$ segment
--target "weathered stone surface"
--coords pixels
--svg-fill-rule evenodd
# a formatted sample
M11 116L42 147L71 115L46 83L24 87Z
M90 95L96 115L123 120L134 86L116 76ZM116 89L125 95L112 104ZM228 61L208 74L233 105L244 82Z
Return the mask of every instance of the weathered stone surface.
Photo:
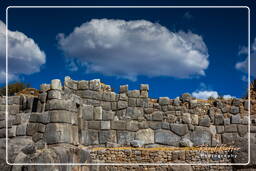
M53 79L55 80L51 80L51 83L50 88L54 90L62 90L62 88L61 81L58 79Z
M228 144L229 145L234 144L237 138L238 138L238 134L236 133L225 133L223 134L222 135L222 143L224 144Z
M120 130L125 130L126 128L126 121L120 121L122 120L118 121L111 121L111 129Z
M191 115L191 124L196 125L200 124L199 123L199 119L198 115L194 114L195 115Z
M25 136L26 134L26 132L27 124L20 124L22 125L18 125L16 129L16 136Z
M103 144L109 142L115 142L113 143L117 142L116 137L116 131L112 130L103 130L105 131L100 131L99 134L99 140L100 144Z
M137 131L139 128L138 121L136 121L130 120L132 121L128 121L126 124L126 129L129 131Z
M48 99L62 99L61 91L59 90L52 90L48 91Z
M33 144L29 144L27 145L23 148L20 150L25 154L32 154L36 152L36 149L34 145Z
M149 127L154 130L161 129L162 125L162 122L158 121L153 121L149 122Z
M216 116L215 114L215 118L214 121L215 125L223 125L224 123L224 116L221 114L217 114Z
M138 90L132 90L128 91L128 97L131 98L129 97L136 98L140 97L140 91Z
M92 91L93 90L97 91L101 89L100 79L92 79L94 80L90 80L89 83L89 87Z
M160 97L159 100L159 104L162 105L166 105L170 104L170 100L169 97Z
M163 113L159 111L155 111L157 112L152 113L152 120L155 121L162 121L163 119Z
M190 134L191 140L195 146L203 145L204 144L211 145L211 134L209 129L205 127L197 126L196 126L194 131Z
M135 137L135 132L123 131L118 131L117 134L117 143L119 144L126 145L130 145L131 141L133 141Z
M136 132L135 137L136 140L139 140L144 142L144 144L150 144L154 143L154 131L152 129L148 128L149 129L141 129Z
M60 111L51 111L49 112L50 122L55 123L68 123L72 124L72 115L74 115L74 114L68 111L62 110L58 110Z
M137 119L141 116L143 115L143 108L137 107L128 107L126 113L126 117L132 119Z
M240 99L234 98L232 102L232 105L237 106L239 106L241 103Z
M247 134L248 130L248 126L246 125L237 125L238 132L241 137L242 137Z
M81 90L85 90L89 89L89 81L82 80L78 82L78 89Z
M199 124L199 126L209 127L210 125L210 119L208 115L205 115L204 117L200 119Z
M128 101L128 106L131 107L136 107L136 103L137 99L135 98L129 98Z
M94 119L97 120L102 120L102 107L100 106L98 107L94 107Z
M182 138L180 141L180 146L183 147L192 147L193 145L193 143L187 138Z
M128 102L126 101L118 101L117 106L117 108L120 109L118 110L123 109L128 107Z
M131 146L134 147L143 147L144 145L144 141L140 140L132 140L130 143Z
M81 140L80 140L82 144L87 145L95 145L99 144L99 132L96 130L92 130L88 129L90 130L82 131L82 133Z
M227 133L237 132L237 125L235 124L230 124L232 125L227 125L224 127L224 131Z
M80 108L80 115L81 115L83 119L88 120L93 120L93 113L94 111L93 106L89 105L82 105Z
M101 122L99 121L88 121L88 128L91 129L101 129Z
M216 129L217 133L219 134L224 133L224 126L217 126Z
M174 146L179 146L179 143L181 138L175 134L170 131L164 130L156 130L155 135L155 142L160 144Z
M101 129L110 129L111 128L110 125L110 121L101 121Z
M113 92L103 92L102 100L103 98L103 100L113 102L111 101L116 101L116 94Z
M102 116L102 120L107 120L105 121L109 120L113 120L115 115L115 112L111 111L104 111L103 109Z
M45 133L46 141L48 144L63 143L71 143L72 141L72 129L70 124L62 123L63 124L57 123L50 123L48 124L47 124Z
M190 94L189 93L185 93L181 95L180 100L183 102L189 102L192 98Z
M231 114L235 114L239 113L240 109L239 111L239 107L235 106L231 106L230 111Z
M143 91L148 91L149 89L149 85L147 84L141 84L140 86L140 90Z
M183 113L182 116L182 122L186 124L191 124L191 120L190 113Z
M232 115L231 118L231 123L234 124L239 124L241 120L241 118L239 114L235 115Z
M188 126L185 124L170 124L171 130L171 131L180 136L182 136L188 133Z
M119 93L124 93L128 92L128 85L121 85L119 89Z

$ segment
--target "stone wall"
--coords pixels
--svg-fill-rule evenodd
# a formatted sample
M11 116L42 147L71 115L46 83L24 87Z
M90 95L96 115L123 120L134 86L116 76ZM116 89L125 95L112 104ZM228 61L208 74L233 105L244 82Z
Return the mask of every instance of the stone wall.
M248 145L248 99L235 99L223 100L219 99L207 100L194 99L186 93L175 99L164 97L153 99L148 97L149 86L142 83L139 90L129 90L127 85L121 85L118 93L112 92L110 86L102 83L98 79L77 81L73 80L69 77L65 77L64 85L58 80L52 80L50 84L42 84L39 97L21 95L8 98L8 112L9 162L31 163L35 162L42 163L94 163L98 162L105 163L114 163L122 161L126 163L149 163L156 162L160 163L203 162L217 163L222 162L247 163ZM239 152L233 152L238 156L234 158L202 158L197 150L193 151L193 147L204 145L213 147L223 144L240 148ZM0 141L4 144L5 138L5 100L3 96L0 100ZM252 146L255 150L256 116L256 101L252 99L251 104L252 113L251 118L251 138ZM142 147L147 148L169 147L192 148L188 151L180 150L164 151L152 151L138 150ZM111 150L118 147L129 147L129 149L121 150ZM92 150L98 147L104 147L110 149ZM2 163L5 158L1 157L2 167L9 167ZM254 155L251 164L256 164ZM4 145L0 149L4 153L5 149Z

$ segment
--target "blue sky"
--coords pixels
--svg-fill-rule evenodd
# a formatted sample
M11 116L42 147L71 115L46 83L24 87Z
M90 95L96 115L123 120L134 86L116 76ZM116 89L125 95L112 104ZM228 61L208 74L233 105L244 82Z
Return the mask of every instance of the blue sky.
M129 84L129 89L138 89L141 83L148 83L150 87L150 97L168 96L173 99L185 92L194 93L195 96L202 97L210 94L229 95L237 97L241 97L245 95L247 85L245 67L247 54L243 51L247 46L247 9L197 9L185 8L183 9L9 9L9 30L18 32L11 32L13 56L9 61L10 74L13 74L12 80L21 80L29 83L34 87L38 88L41 83L49 83L51 79L59 78L63 80L65 76L70 76L75 80L100 78L104 83L110 84L117 92L120 84ZM255 26L252 22L251 43L253 44L255 36ZM252 6L252 21L255 16L255 6ZM5 17L2 12L0 18L5 24ZM252 55L256 51L252 48ZM0 71L4 66L0 64ZM26 60L19 57L23 55Z

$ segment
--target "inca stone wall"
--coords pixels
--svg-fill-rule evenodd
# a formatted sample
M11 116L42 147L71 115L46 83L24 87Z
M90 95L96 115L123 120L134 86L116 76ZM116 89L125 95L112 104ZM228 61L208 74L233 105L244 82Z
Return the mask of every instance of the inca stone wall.
M52 80L50 84L43 84L38 97L22 95L8 98L8 163L15 163L140 163L197 163L201 162L216 163L248 163L248 115L249 103L247 99L211 100L206 101L192 98L189 94L182 94L180 98L172 99L165 97L154 99L148 97L149 86L142 83L139 90L129 90L127 85L120 86L119 93L112 92L110 86L102 83L98 79L87 81L76 81L66 76L63 86L59 80ZM238 152L232 152L237 157L212 157L208 158L201 156L202 152L192 149L201 145L213 147L223 144L240 148ZM5 112L5 99L3 96L0 100L0 128L1 154L5 154L5 139L6 135ZM251 150L256 149L256 141L255 137L256 131L256 100L251 100ZM7 170L21 170L25 168L29 170L43 170L38 166L18 166L12 167L5 164L5 155L0 157L1 167ZM92 169L92 167L50 166L46 170L67 170ZM158 148L162 147L179 147L179 149L170 151L166 150L151 151L143 150L143 148ZM216 168L216 166L188 166L192 170L206 170ZM92 166L97 170L112 170L110 166ZM232 166L218 166L220 170L234 170ZM256 164L256 156L252 153L251 167ZM131 147L128 149L110 150L118 147ZM118 170L128 167L112 167ZM107 149L99 150L92 150L99 147ZM222 156L232 153L229 150ZM191 150L180 150L183 148L191 148ZM156 167L148 167L148 169L156 169ZM169 167L160 167L165 170Z

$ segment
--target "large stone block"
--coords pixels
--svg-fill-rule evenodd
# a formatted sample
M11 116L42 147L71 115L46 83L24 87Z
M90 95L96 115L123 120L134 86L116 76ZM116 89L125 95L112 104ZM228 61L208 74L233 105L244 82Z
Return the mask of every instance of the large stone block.
M154 142L154 131L152 129L148 128L149 129L141 129L136 132L135 137L136 140L139 140L144 142L144 144L153 144Z
M45 136L47 144L65 143L72 143L72 128L71 124L63 123L48 123L46 127Z
M88 128L91 129L101 129L101 122L99 121L88 121Z
M111 111L107 111L103 110L102 115L102 120L106 120L105 121L109 120L113 120L115 115L115 112Z
M110 129L111 128L110 125L110 121L101 121L101 129Z
M139 121L135 121L131 120L132 121L127 121L126 125L126 129L129 131L137 131L139 129L138 122Z
M49 123L50 119L49 117L49 113L47 112L43 112L45 113L32 113L29 118L29 121L32 122L38 123L42 123L44 124ZM25 119L25 115L22 115L22 120Z
M89 87L92 91L93 90L97 91L101 89L101 84L100 79L92 79L94 80L90 80L89 83Z
M111 101L116 101L116 96L115 92L103 92L102 100L103 98L103 100L113 102Z
M82 80L78 82L78 89L81 90L85 90L89 89L89 81Z
M240 124L241 120L241 118L239 114L235 115L232 115L231 118L231 123L234 124Z
M188 133L188 128L186 124L170 124L171 130L171 131L180 136L182 136Z
M79 143L86 145L95 145L99 144L99 132L96 130L82 130L82 137L81 135L80 139L81 142Z
M166 105L170 104L170 100L169 97L160 97L159 100L159 104L162 105Z
M208 115L203 116L205 117L200 118L199 122L199 126L209 127L210 125L210 119Z
M190 113L183 113L182 116L182 122L186 124L191 124L191 120Z
M227 133L237 132L237 125L236 124L233 124L229 125L225 125L224 127L224 131Z
M118 109L121 110L119 109L124 109L128 107L128 102L126 101L118 101L117 106Z
M215 115L214 121L215 125L223 125L224 123L224 116L222 114L219 114Z
M126 113L126 117L132 119L137 119L141 116L143 116L143 108L137 107L128 107Z
M62 110L53 110L55 111L51 111L49 112L50 122L55 123L68 123L72 124L72 115L74 115L74 114L68 111Z
M148 91L149 89L149 85L147 84L140 84L140 90L143 91Z
M62 99L61 91L59 90L52 90L48 91L48 99Z
M152 113L152 120L155 121L162 121L163 119L163 113L160 111L154 111L156 112Z
M16 129L16 136L25 136L26 134L26 132L27 124L20 124L22 125L18 125Z
M181 139L178 135L175 134L170 131L166 130L156 130L155 135L155 143L166 145L174 146L178 147Z
M141 97L140 96L140 91L138 90L132 90L128 91L128 97L135 98Z
M116 135L116 131L112 130L102 130L104 131L100 131L99 134L99 140L100 144L104 144L108 142L116 143L117 142Z
M89 105L82 105L81 104L80 109L79 113L80 111L80 116L85 120L93 120L93 116L94 110L93 106Z
M58 79L53 79L55 80L51 80L51 83L50 88L54 90L62 90L62 88L61 81Z
M94 119L97 120L102 120L102 107L100 106L98 107L94 107Z
M125 130L126 128L126 121L118 120L120 121L111 121L111 129L120 130Z
M191 116L191 124L196 125L200 124L199 123L199 119L198 115L194 114L192 115Z
M231 114L238 114L240 110L239 111L239 107L235 106L231 106L230 111Z
M66 100L54 99L50 100L49 100L47 104L48 110L64 110L68 109L68 105Z
M30 123L27 125L26 134L30 136L34 134L38 131L38 123Z
M238 139L238 134L236 133L225 133L223 134L222 135L222 142L223 144L234 145L236 140Z
M129 98L128 101L128 106L131 107L136 107L136 98Z
M191 140L195 146L204 145L202 144L211 145L211 140L212 136L210 130L206 127L197 126L194 131L190 133Z
M123 145L130 145L130 142L134 140L135 136L135 132L123 131L117 131L117 143Z

